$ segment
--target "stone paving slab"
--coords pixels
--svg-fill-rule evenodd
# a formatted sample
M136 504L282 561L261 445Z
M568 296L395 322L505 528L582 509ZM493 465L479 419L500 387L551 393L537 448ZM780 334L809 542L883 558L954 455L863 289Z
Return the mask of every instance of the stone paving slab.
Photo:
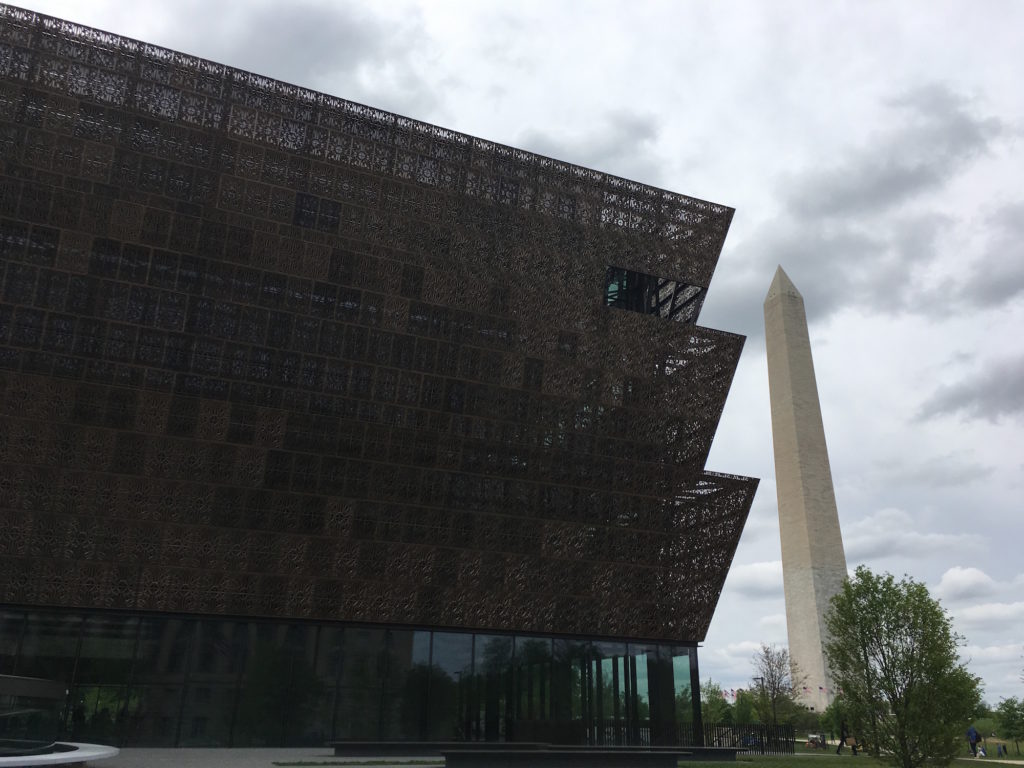
M331 748L318 748L266 749L239 748L225 749L186 748L123 748L117 757L89 764L91 768L276 768L274 762L294 762L305 761L337 764L348 763L364 763L372 758L358 757L335 757ZM403 761L418 760L429 760L435 765L444 765L436 756L412 756L406 757L390 756L382 759L395 762L384 764L376 764L372 768L388 768L391 764L397 768L428 768L424 763L414 766L402 765Z

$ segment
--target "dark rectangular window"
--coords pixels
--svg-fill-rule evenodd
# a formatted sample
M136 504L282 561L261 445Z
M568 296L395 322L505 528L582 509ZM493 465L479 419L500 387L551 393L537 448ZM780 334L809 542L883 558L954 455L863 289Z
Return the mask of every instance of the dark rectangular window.
M703 291L700 287L615 266L609 266L606 271L605 282L605 306L646 314L655 314L667 319L687 323L695 323L703 300Z

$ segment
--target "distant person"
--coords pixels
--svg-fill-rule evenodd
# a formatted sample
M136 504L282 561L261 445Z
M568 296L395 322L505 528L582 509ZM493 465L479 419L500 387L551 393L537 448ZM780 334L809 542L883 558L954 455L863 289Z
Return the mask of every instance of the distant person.
M837 755L841 754L842 749L845 743L849 745L853 756L857 756L857 745L855 737L851 735L844 720L841 724L840 731L840 740L836 752Z
M971 752L974 757L977 757L977 747L980 740L980 735L972 723L966 734L968 740Z

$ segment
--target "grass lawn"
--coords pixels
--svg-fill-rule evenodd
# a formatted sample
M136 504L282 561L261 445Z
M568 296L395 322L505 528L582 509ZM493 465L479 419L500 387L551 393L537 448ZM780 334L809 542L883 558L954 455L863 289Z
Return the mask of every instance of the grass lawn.
M866 755L858 755L856 763L846 764L847 760L853 759L848 749L844 751L844 755L837 757L833 751L801 752L795 755L781 756L738 755L735 765L745 768L891 768L891 763L876 760ZM368 767L383 765L407 765L413 768L420 766L443 766L443 761L387 759L368 759L364 761L333 761L327 760L320 762L277 762L273 765L281 767L346 766L350 768ZM679 764L681 768L727 768L734 763L716 761L686 761Z
M793 755L768 756L752 755L738 755L735 763L751 768L756 765L760 768L874 768L891 767L891 763L875 759L861 752L855 759L848 749L844 749L843 754L838 757L833 750L820 750L812 752L799 750ZM728 764L709 762L686 762L681 765L705 768L722 768ZM855 763L847 764L847 761L854 759Z

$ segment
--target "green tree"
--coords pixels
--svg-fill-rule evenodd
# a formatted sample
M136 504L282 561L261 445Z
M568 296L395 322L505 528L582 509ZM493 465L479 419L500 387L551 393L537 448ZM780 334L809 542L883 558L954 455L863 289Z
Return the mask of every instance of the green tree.
M878 577L862 565L834 598L825 618L831 638L824 646L834 679L842 693L852 729L867 742L874 755L886 754L901 768L948 764L962 747L963 733L980 699L980 682L959 662L958 649L964 640L952 630L950 619L938 602L931 598L925 586L906 577L898 583L890 573Z
M838 738L841 733L841 729L842 723L847 721L848 716L846 706L841 695L837 695L831 703L821 713L819 717L819 727L828 735L834 738Z
M704 724L733 724L732 708L725 696L723 690L718 683L710 679L701 684L701 714Z
M803 677L798 668L792 660L787 649L773 645L762 644L760 650L753 655L754 674L752 688L755 709L761 722L776 725L780 723L791 723L799 717L801 706L796 702L794 690L803 683Z
M757 720L755 710L755 701L754 696L749 690L737 690L735 703L733 706L733 722L738 725L745 725L755 723Z
M1015 697L1001 701L994 713L999 724L1000 735L1005 739L1014 741L1018 754L1020 754L1020 741L1024 739L1024 701Z

